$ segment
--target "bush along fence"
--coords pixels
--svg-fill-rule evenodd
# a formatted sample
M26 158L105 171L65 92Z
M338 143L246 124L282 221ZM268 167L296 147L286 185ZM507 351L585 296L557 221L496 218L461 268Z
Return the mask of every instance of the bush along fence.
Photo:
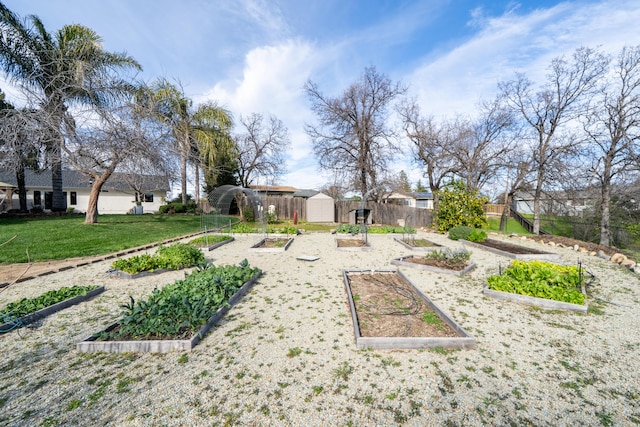
M599 243L600 237L600 224L578 221L572 218L560 218L556 219L540 219L540 227L549 234L554 235L568 237L579 240L595 243ZM610 226L610 245L616 247L640 250L640 236L637 231L627 227L617 226Z

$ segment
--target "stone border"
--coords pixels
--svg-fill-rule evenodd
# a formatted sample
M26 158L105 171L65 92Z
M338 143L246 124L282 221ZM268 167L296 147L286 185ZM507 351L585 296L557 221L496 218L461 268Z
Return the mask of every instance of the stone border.
M208 248L208 251L211 251L226 244L233 242L235 239L234 237L230 236L230 239L225 240L217 243L213 245Z
M259 272L250 279L233 295L229 298L228 302L218 309L199 330L198 332L189 339L181 340L142 340L120 341L96 341L97 333L76 344L77 351L86 353L91 352L98 352L121 353L126 352L149 353L164 353L174 351L191 351L206 335L215 325L248 291L252 289L263 272ZM110 325L101 332L108 332L118 326L118 322Z
M414 258L414 255L409 255L398 258L393 259L389 262L393 265L396 265L405 267L414 268L437 273L451 274L452 275L461 276L468 273L476 268L476 264L472 263L468 264L464 269L459 271L439 268L423 264L406 261L405 260L409 258Z
M336 243L336 250L341 251L353 252L364 251L368 251L372 249L372 248L367 240L365 246L356 246L340 247L338 241L341 240L353 240L364 241L364 239L342 238L337 238L335 239Z
M357 349L369 348L376 349L419 349L439 347L447 348L468 349L476 349L476 343L475 338L468 333L417 288L413 284L400 270L381 269L377 270L357 269L343 270L343 276L345 287L347 294L352 318ZM360 332L359 325L349 282L348 274L366 272L375 273L379 272L387 273L392 272L398 274L407 284L413 288L426 304L431 309L460 336L455 338L449 337L361 337Z
M88 300L105 291L105 286L101 286L88 292L84 295L77 296L57 303L21 317L16 320L22 327L69 307ZM8 322L0 325L0 332L8 332L13 329L13 322Z
M283 252L287 250L292 243L294 239L293 237L290 237L287 242L283 247L267 248L263 248L259 247L270 237L265 237L257 243L249 248L249 252L265 252L270 253ZM274 236L274 238L278 239L282 237Z
M536 260L559 261L563 258L561 254L545 252L537 254L516 254L498 249L486 246L476 242L471 242L460 238L459 242L469 246L484 250L513 259L524 260ZM523 249L536 251L532 249L525 247L521 246ZM511 243L503 242L510 245L517 246Z
M406 248L415 251L428 252L445 248L444 246L433 242L427 239L423 239L421 240L426 240L433 244L435 246L424 247L420 247L412 246L408 244L401 239L394 237L394 241L398 242Z
M583 313L587 313L588 309L588 304L580 305L542 298L523 295L489 289L486 283L482 291L484 295L492 298L514 302L548 309L572 311Z

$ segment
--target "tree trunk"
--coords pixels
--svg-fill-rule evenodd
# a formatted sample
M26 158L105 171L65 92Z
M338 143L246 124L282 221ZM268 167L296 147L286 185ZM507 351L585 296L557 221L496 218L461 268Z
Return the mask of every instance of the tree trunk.
M602 197L600 232L600 245L610 246L610 180L606 179L606 174L605 179L602 185L601 193Z
M182 140L180 151L180 157L181 179L181 195L182 203L186 205L187 199L187 159L189 150L189 146L188 135L185 136L186 140Z
M195 172L194 170L195 176L195 190L194 190L196 205L198 207L200 207L199 180L199 167L197 161L194 166Z
M94 181L93 185L92 185L87 206L85 218L85 224L93 224L98 223L98 202L101 189L113 172L114 171L107 171L102 175L98 177L93 177Z
M503 234L506 230L510 211L510 205L512 202L512 195L508 195L506 198L502 214L501 213L500 227L499 229Z
M542 185L542 175L539 175L537 182L536 187L534 194L534 210L533 229L532 233L539 236L540 230L540 213L541 207Z
M18 187L19 205L20 212L28 212L27 203L27 199L25 177L25 170L24 165L21 161L16 172L16 179Z
M51 168L52 172L52 206L51 210L54 212L65 212L67 207L66 198L64 197L63 190L62 163L60 159L60 147L54 150L53 159Z

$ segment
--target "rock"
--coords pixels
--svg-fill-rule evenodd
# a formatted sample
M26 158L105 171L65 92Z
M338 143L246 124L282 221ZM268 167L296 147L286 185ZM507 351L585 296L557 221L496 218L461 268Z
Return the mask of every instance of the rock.
M589 251L589 256L593 257L594 255L595 257L596 253L595 251L591 251L590 253Z
M631 270L633 268L636 266L636 262L630 259L625 259L619 264Z
M552 241L551 241L547 243L551 246L556 246L556 243Z
M521 239L522 240L527 240L527 237L526 236L522 236Z
M596 254L596 256L603 259L608 260L610 259L610 256L605 253L601 250L599 250Z
M578 251L579 251L579 247L580 249L579 245L575 244L573 247L573 250Z
M611 256L610 260L613 262L620 264L624 261L628 259L627 258L624 254L619 253L615 253L615 254Z

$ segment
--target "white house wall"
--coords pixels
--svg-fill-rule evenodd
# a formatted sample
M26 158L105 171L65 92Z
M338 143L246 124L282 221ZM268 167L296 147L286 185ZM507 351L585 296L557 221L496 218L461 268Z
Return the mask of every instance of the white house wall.
M135 205L135 195L115 190L101 191L98 201L98 214L126 214L130 212ZM67 196L67 204L68 208L74 208L75 211L84 213L87 209L90 191L86 189L79 189L75 190L65 189ZM166 196L166 192L154 192L153 202L143 202L142 204L144 213L156 213L163 204L163 200ZM34 206L33 197L34 191L40 191L43 205L45 192L52 191L48 188L29 188L27 194L27 208L31 210ZM19 208L19 200L18 195L14 193L12 200L12 208ZM72 206L70 192L75 192L77 196L77 204Z

